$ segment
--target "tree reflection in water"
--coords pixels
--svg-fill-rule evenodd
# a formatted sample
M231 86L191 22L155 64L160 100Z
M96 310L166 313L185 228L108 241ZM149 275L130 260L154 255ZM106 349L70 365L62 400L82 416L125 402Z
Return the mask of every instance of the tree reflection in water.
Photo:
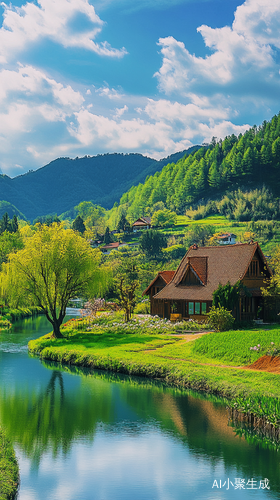
M75 441L86 438L87 442L92 442L97 432L101 430L107 434L130 435L142 435L144 424L163 433L171 435L185 445L193 456L203 456L215 464L222 459L226 467L235 467L239 472L241 477L266 477L272 480L279 477L279 459L276 452L261 449L261 447L248 444L244 439L236 436L233 429L228 426L226 408L217 399L185 392L153 381L111 374L86 371L75 367L66 366L58 370L56 365L44 362L45 367L51 369L50 380L44 385L38 380L28 380L28 385L4 389L0 395L0 422L7 430L13 442L17 444L32 461L32 466L37 468L44 453L51 451L55 458L59 453L67 454Z

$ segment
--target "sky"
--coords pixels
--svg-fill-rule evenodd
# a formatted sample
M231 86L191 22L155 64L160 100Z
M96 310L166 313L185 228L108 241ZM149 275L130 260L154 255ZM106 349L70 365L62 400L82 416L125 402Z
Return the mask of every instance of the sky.
M59 157L73 158L106 153L125 153L136 152L157 159L163 158L194 145L210 141L213 136L219 139L231 134L239 135L254 124L258 125L280 112L280 0L39 0L31 2L14 1L0 4L1 23L0 34L0 172L13 177L38 168Z

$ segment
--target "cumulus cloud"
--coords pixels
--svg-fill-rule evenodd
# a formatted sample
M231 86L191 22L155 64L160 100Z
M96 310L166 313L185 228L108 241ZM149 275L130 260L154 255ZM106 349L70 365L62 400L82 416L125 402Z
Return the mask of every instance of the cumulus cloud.
M234 133L243 133L249 125L235 126L227 117L227 113L224 109L216 110L210 108L200 109L193 104L185 105L164 100L156 101L148 98L145 108L137 109L142 118L132 118L122 119L120 115L109 117L98 115L88 109L83 109L75 114L75 123L72 122L68 129L70 133L83 148L98 147L100 151L139 151L155 158L161 158L175 152L188 148L194 143L209 141L213 136L222 137ZM128 110L126 105L121 110Z
M0 62L4 63L16 56L30 44L35 42L45 37L65 47L76 47L86 49L96 53L102 56L121 57L127 52L124 48L120 49L112 48L108 42L96 43L94 40L101 30L104 23L96 13L94 7L89 4L88 0L58 0L38 0L38 6L29 2L21 7L13 7L4 3L1 4L4 9L4 16L3 25L0 31ZM75 30L73 24L77 16L83 16L85 21L83 30Z
M234 96L245 97L252 102L258 96L268 94L267 102L278 94L280 81L279 70L279 65L276 60L275 47L280 47L280 5L278 0L246 0L244 4L237 8L234 21L231 27L227 26L214 29L205 25L199 26L198 31L202 36L205 44L212 53L203 57L198 57L190 53L183 43L170 36L159 40L163 59L161 68L155 75L158 79L160 90L168 94L174 93L186 96L191 92L200 95L212 96L219 92L228 92L229 102Z

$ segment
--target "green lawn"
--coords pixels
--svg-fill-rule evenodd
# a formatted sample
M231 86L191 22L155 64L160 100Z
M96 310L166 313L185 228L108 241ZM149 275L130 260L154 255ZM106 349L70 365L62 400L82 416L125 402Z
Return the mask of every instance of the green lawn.
M185 338L175 336L167 332L159 334L157 330L142 334L138 327L134 334L130 326L127 330L121 325L117 326L93 325L91 330L77 330L78 323L73 322L71 328L67 325L64 330L68 338L55 340L47 336L30 342L29 347L30 351L44 358L80 366L86 366L163 379L168 382L179 386L208 391L232 398L239 394L247 394L280 397L279 375L237 368L251 363L268 350L272 342L280 347L280 329L275 327L267 331L260 329L207 334L196 340L187 342ZM249 349L260 343L263 349L257 352ZM192 338L191 333L187 339ZM225 367L220 365L230 365Z

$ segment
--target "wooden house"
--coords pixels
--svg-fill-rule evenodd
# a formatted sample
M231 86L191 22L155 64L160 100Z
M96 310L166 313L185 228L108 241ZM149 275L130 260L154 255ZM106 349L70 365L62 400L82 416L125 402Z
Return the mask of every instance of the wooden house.
M140 217L132 224L133 232L135 232L139 230L148 229L152 228L151 227L151 218L149 217Z
M164 318L164 313L162 310L160 315L157 306L162 305L162 301L159 303L153 299L154 295L161 291L172 279L176 271L160 271L157 275L152 281L142 295L150 295L150 315L159 315Z
M263 302L260 288L266 286L266 282L272 275L259 244L253 243L204 247L192 246L183 258L176 272L172 274L170 281L163 286L163 279L160 272L143 294L151 296L151 314L169 318L172 313L176 313L180 319L191 319L202 320L209 311L212 304L213 294L220 284L224 285L230 282L231 286L241 281L248 290L248 296L244 294L232 313L239 320L249 320L256 319L261 307L263 313ZM157 291L158 284L162 289Z

